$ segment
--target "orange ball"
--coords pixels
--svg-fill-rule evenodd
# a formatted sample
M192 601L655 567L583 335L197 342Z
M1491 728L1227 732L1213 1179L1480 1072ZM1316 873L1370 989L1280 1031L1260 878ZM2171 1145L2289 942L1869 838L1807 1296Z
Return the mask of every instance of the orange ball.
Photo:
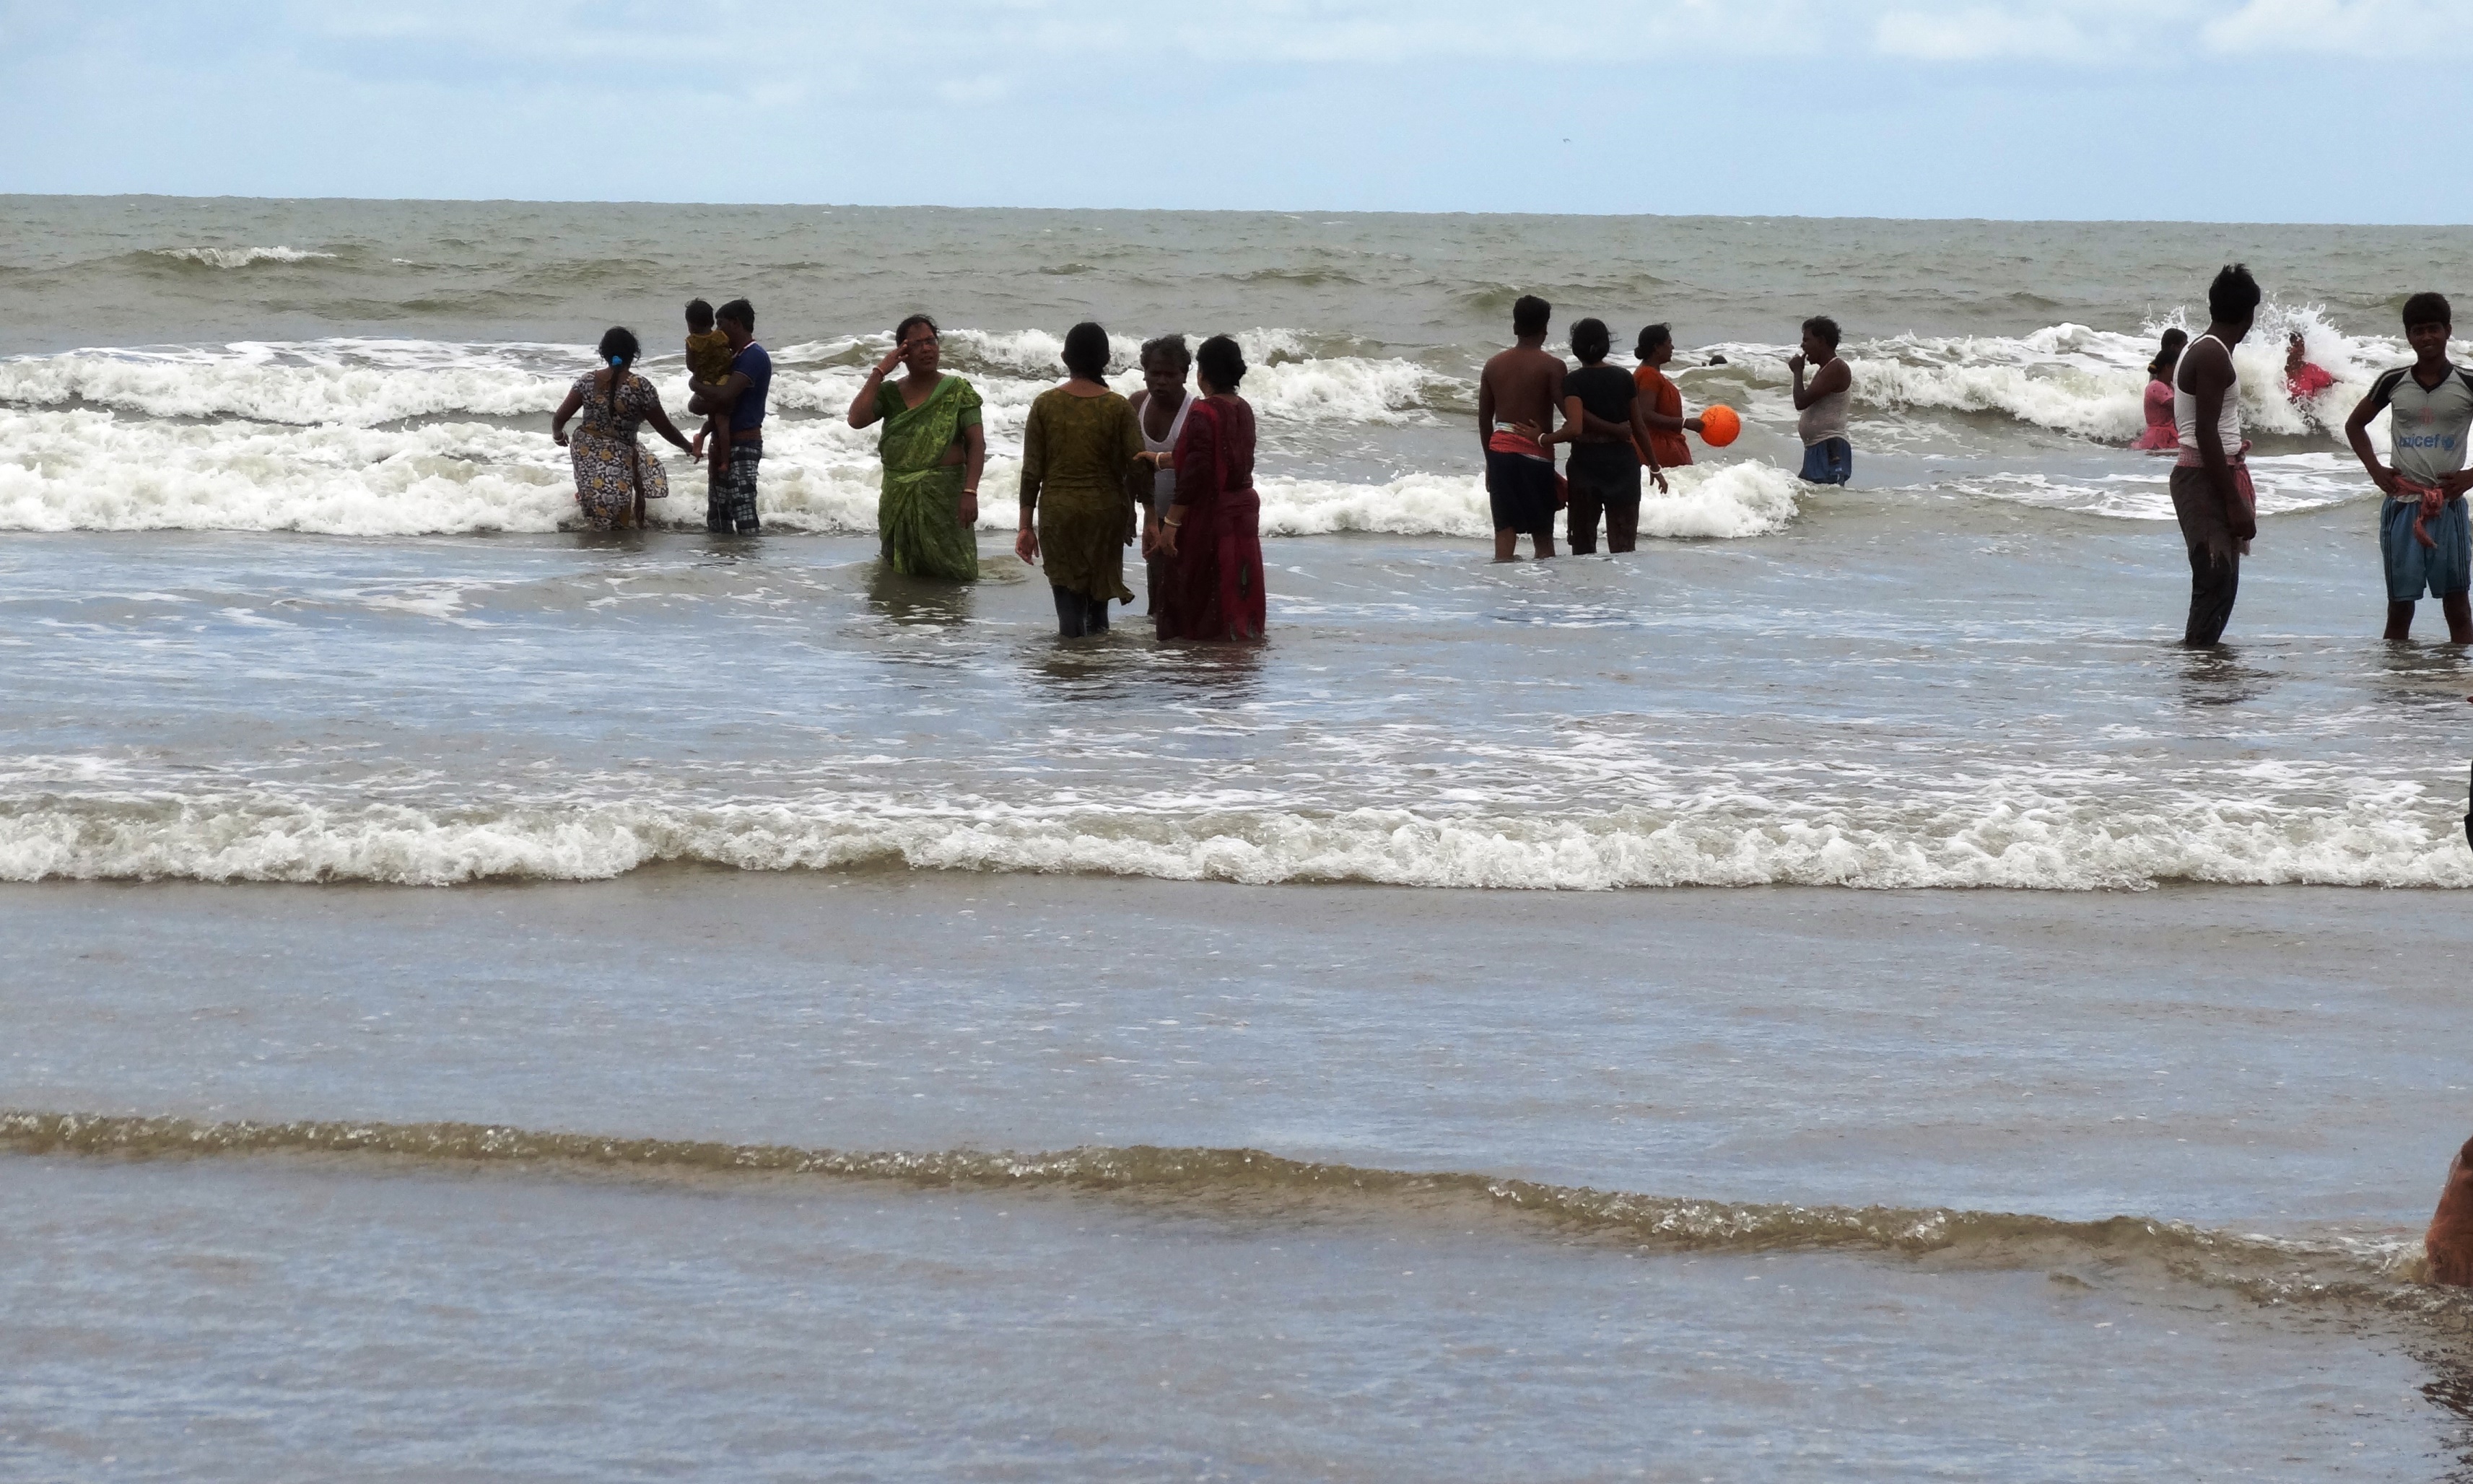
M1702 426L1701 438L1711 447L1722 447L1732 443L1740 436L1741 422L1739 415L1732 409L1723 405L1715 405L1708 408L1699 416Z

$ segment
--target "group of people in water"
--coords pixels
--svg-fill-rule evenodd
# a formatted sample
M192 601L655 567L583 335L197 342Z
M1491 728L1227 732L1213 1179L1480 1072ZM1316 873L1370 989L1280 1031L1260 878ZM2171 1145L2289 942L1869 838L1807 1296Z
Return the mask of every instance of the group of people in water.
M1105 633L1113 604L1133 600L1124 579L1124 550L1138 542L1147 568L1150 612L1161 639L1259 640L1267 619L1253 469L1257 423L1238 389L1248 370L1237 341L1220 334L1190 349L1181 334L1154 339L1141 348L1144 387L1129 399L1105 385L1111 343L1102 325L1086 322L1068 332L1062 353L1068 379L1033 401L1024 432L1016 554L1046 570L1063 637ZM599 342L602 366L576 380L552 419L553 439L570 449L582 513L596 530L643 524L647 501L667 496L666 474L635 442L643 425L708 466L708 531L749 536L760 530L756 498L772 364L754 335L754 308L742 298L713 309L700 299L686 306L690 411L708 419L692 441L670 422L650 381L632 370L642 349L632 331L614 326ZM883 473L877 522L883 562L906 577L969 583L980 575L975 532L986 446L980 396L965 378L941 370L941 331L931 316L913 313L896 327L893 347L871 370L845 415L852 429L877 428Z
M2402 303L2402 326L2416 360L2380 375L2345 420L2346 440L2383 497L2377 530L2389 601L2384 637L2407 640L2417 602L2426 595L2439 600L2452 643L2473 643L2473 522L2468 522L2464 494L2473 478L2465 468L2467 429L2473 429L2473 372L2448 361L2453 310L2443 295L2422 291ZM2194 576L2183 643L2205 648L2220 642L2236 602L2240 564L2257 535L2255 490L2245 460L2251 443L2241 435L2241 379L2231 354L2253 328L2263 292L2244 264L2221 269L2208 290L2210 323L2195 340L2177 328L2165 331L2144 398L2146 428L2132 447L2177 455L2168 483ZM2304 336L2295 329L2287 339L2283 395L2306 407L2335 385L2334 375L2307 359ZM2382 412L2390 417L2390 455L2382 463L2367 432Z
M1219 334L1190 351L1181 335L1155 338L1140 348L1143 386L1128 399L1105 384L1110 341L1100 324L1084 322L1064 342L1065 381L1033 401L1023 432L1017 556L1046 570L1063 637L1105 633L1113 605L1131 602L1124 552L1138 543L1159 637L1220 641L1260 639L1266 622L1252 409L1237 391L1248 370L1236 341ZM1556 514L1566 511L1572 551L1622 553L1635 549L1645 477L1667 489L1666 470L1692 463L1686 431L1725 443L1735 416L1721 407L1690 417L1665 370L1675 350L1667 324L1642 329L1631 372L1604 365L1613 342L1602 321L1583 318L1569 332L1576 370L1544 347L1552 306L1531 295L1513 305L1514 346L1488 360L1479 378L1477 414L1498 561L1515 561L1521 535L1550 558ZM642 523L646 502L667 494L663 468L636 446L643 424L708 467L708 530L739 536L757 532L756 491L772 361L754 336L754 309L742 298L713 309L699 299L687 306L690 411L706 420L692 440L670 422L650 381L632 371L641 347L628 329L611 328L598 347L604 365L577 380L552 419L553 437L571 450L582 514L597 529ZM2419 292L2404 301L2402 322L2416 361L2381 375L2344 424L2348 442L2384 496L2379 522L2390 639L2408 638L2416 602L2426 594L2439 599L2453 642L2473 644L2473 523L2466 515L2466 435L2473 422L2473 372L2447 360L2453 311L2440 294ZM2144 399L2148 427L2132 446L2177 455L2168 484L2193 573L2184 643L2200 648L2221 642L2258 525L2232 351L2252 330L2263 293L2244 264L2223 267L2208 289L2210 323L2197 337L2167 330ZM883 475L877 523L884 564L903 576L964 582L977 578L978 494L987 453L979 395L965 378L942 371L940 329L927 314L905 317L846 412L852 428L877 427ZM1853 473L1848 423L1854 371L1838 353L1839 327L1825 315L1803 322L1801 347L1789 360L1806 482L1843 486ZM2288 344L2286 394L2306 403L2335 384L2293 333ZM2391 416L2391 453L2383 464L2366 433L2381 412ZM1558 472L1555 445L1572 449Z

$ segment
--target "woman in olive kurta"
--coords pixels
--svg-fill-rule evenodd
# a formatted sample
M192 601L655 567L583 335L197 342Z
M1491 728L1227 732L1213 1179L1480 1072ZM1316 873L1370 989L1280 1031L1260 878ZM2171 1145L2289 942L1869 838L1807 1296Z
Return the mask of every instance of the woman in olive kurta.
M1104 328L1087 322L1068 332L1063 356L1070 378L1034 400L1025 425L1020 484L1020 528L1016 550L1023 562L1043 562L1053 590L1061 636L1071 638L1107 631L1109 603L1133 599L1123 581L1124 550L1137 534L1140 500L1152 482L1136 416L1126 399L1104 385L1109 347Z
M899 574L970 581L979 576L975 532L978 489L985 452L980 397L965 379L940 372L940 335L932 319L913 314L897 328L894 348L873 370L851 405L847 421L855 429L882 420L879 447L884 468L878 514L882 560ZM889 385L884 379L896 365L907 365L907 375Z

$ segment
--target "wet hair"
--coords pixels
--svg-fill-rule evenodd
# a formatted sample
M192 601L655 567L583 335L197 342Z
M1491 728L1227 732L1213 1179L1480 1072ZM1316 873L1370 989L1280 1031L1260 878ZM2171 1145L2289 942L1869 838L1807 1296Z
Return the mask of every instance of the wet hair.
M736 323L743 329L752 333L755 326L755 313L749 300L741 297L722 304L715 312L716 321L725 321Z
M1233 394L1236 391L1247 370L1240 347L1233 337L1222 334L1207 338L1196 350L1195 359L1201 372L1216 391Z
M1586 365L1601 362L1611 349L1610 332L1603 322L1595 318L1585 318L1574 323L1571 327L1570 340L1572 351Z
M1175 333L1155 338L1144 343L1140 351L1140 362L1146 368L1156 360L1173 364L1182 371L1191 366L1192 356L1182 333Z
M2236 263L2223 267L2212 281L2208 291L2209 313L2214 321L2227 323L2246 321L2253 318L2264 295L2245 264Z
M2452 309L2446 298L2438 293L2425 291L2409 296L2402 307L2402 322L2408 331L2416 324L2440 323L2452 325Z
M1824 315L1813 317L1803 322L1801 328L1804 333L1816 336L1833 350L1837 349L1840 342L1840 328L1833 318Z
M2189 338L2187 332L2177 327L2171 327L2163 331L2157 355L2151 360L2149 369L2151 379L2167 379L2173 371Z
M1074 375L1095 381L1103 380L1110 358L1110 345L1107 333L1101 325L1092 322L1083 322L1073 326L1067 334L1063 344L1062 358L1068 371Z
M640 354L640 347L636 337L625 327L613 326L605 332L598 345L599 355L612 371L608 390L608 406L614 419L617 409L617 399L620 386L633 363Z
M1548 301L1534 295L1523 295L1513 304L1513 324L1516 335L1543 334L1550 323L1551 306Z
M710 304L705 299L699 298L690 300L685 307L685 322L692 332L705 333L709 332L714 321L714 312Z
M1672 340L1670 329L1668 324L1661 323L1645 326L1640 332L1634 353L1636 358L1645 361L1662 346L1670 345Z
M898 323L894 331L894 338L897 347L904 342L913 328L924 325L934 335L941 338L941 329L931 316L922 313L915 313L906 317Z

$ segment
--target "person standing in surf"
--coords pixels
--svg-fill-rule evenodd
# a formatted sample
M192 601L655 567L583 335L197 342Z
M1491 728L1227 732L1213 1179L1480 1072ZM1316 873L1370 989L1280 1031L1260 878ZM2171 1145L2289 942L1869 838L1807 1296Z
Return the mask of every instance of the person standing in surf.
M1563 427L1539 438L1540 445L1568 443L1572 449L1567 469L1570 550L1577 556L1596 552L1598 521L1602 514L1609 554L1635 551L1642 494L1642 456L1651 440L1637 385L1630 375L1603 364L1612 345L1606 324L1589 317L1573 324L1570 344L1581 366L1566 374ZM1653 459L1648 466L1662 491L1667 485Z
M1177 477L1172 505L1161 521L1160 549L1169 572L1157 608L1157 636L1162 640L1243 641L1262 638L1267 618L1259 526L1260 501L1253 483L1256 427L1253 410L1236 392L1247 370L1238 343L1227 334L1206 339L1196 353L1197 398L1171 457ZM1156 465L1158 455L1140 456Z
M1111 603L1132 601L1123 580L1123 547L1133 541L1138 526L1136 509L1152 485L1137 417L1129 402L1105 384L1111 344L1102 325L1085 321L1065 336L1062 358L1069 379L1034 399L1024 425L1016 554L1024 563L1044 563L1051 586L1062 638L1078 638L1108 632Z
M1565 501L1551 457L1540 440L1554 428L1554 412L1562 405L1567 364L1542 348L1552 313L1549 303L1535 296L1522 296L1512 307L1516 346L1490 358L1480 375L1477 416L1485 463L1485 478L1495 531L1495 562L1516 561L1518 537L1530 534L1537 559L1553 557L1552 519Z
M1789 357L1787 366L1793 377L1792 399L1799 414L1798 430L1806 452L1799 477L1810 483L1843 486L1851 480L1852 457L1848 429L1852 378L1851 368L1837 353L1841 330L1829 316L1817 316L1803 322L1800 351ZM1813 368L1809 387L1805 381L1807 367Z
M624 327L612 327L602 338L597 350L605 365L576 381L552 418L553 442L570 449L580 509L588 524L596 531L644 524L644 501L667 495L666 476L659 461L646 457L635 439L639 425L648 421L665 440L684 450L691 446L665 416L655 387L631 368L641 351L636 337ZM566 424L580 412L584 415L571 439Z
M754 535L761 529L756 509L757 481L772 365L767 350L753 339L753 306L743 297L724 304L715 313L716 327L727 337L732 355L729 373L715 383L690 379L690 391L716 419L726 419L730 443L728 460L709 482L707 525L711 534Z
M2414 610L2425 589L2440 601L2453 644L2473 644L2473 522L2468 522L2465 491L2473 479L2464 469L2468 430L2473 428L2473 373L2448 361L2453 313L2446 298L2427 291L2410 296L2401 312L2407 340L2416 354L2414 364L2384 372L2349 416L2344 431L2352 448L2383 495L2378 531L2389 599L2385 639L2408 640ZM2384 410L2390 414L2391 465L2381 464L2368 438L2368 424Z
M2170 478L2170 491L2192 568L2192 592L2183 643L2196 649L2218 645L2231 614L2238 590L2240 560L2256 535L2254 491L2244 457L2249 444L2241 438L2239 376L2231 349L2249 334L2263 293L2244 264L2221 268L2207 291L2211 324L2183 350L2174 373L2174 412L2179 453Z
M1675 354L1669 325L1659 323L1643 327L1636 344L1634 379L1643 403L1642 416L1649 430L1649 443L1642 451L1645 459L1660 469L1687 467L1693 462L1685 433L1704 433L1700 418L1684 416L1680 390L1663 370Z
M2149 370L2150 378L2142 400L2145 429L2130 446L2134 449L2152 452L2176 450L2178 438L2173 410L2173 376L2180 356L2188 341L2187 333L2176 326L2163 330L2157 355L2151 360Z
M883 422L878 445L884 470L877 515L882 562L898 574L970 582L980 575L975 535L978 492L986 450L980 396L963 377L941 373L941 332L931 317L914 313L897 324L894 347L873 369L850 406L846 420L854 430ZM899 383L888 383L885 376L899 364L908 371Z
M1187 385L1192 358L1182 334L1169 334L1144 343L1140 355L1145 385L1131 397L1146 453L1155 469L1148 500L1144 501L1140 550L1145 562L1149 614L1156 616L1167 568L1158 554L1160 522L1173 502L1176 473L1168 462L1182 434L1193 401Z

